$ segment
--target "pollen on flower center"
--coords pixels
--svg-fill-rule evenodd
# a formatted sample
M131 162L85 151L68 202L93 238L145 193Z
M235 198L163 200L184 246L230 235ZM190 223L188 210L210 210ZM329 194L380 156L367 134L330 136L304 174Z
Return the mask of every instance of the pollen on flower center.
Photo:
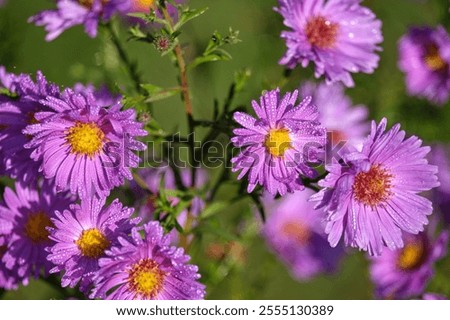
M89 258L97 258L101 256L104 252L110 245L109 240L103 235L101 231L96 228L92 228L87 230L84 230L78 240L76 240L76 244L81 252L82 255Z
M66 138L68 142L72 149L72 153L87 155L91 157L100 151L103 145L103 142L105 137L103 131L94 123L88 123L76 122L76 124L69 129Z
M330 21L323 17L319 16L313 18L307 22L305 29L305 33L309 43L313 46L322 49L329 49L335 46L339 25Z
M375 206L384 201L388 199L392 192L390 192L392 175L385 169L378 165L373 165L368 172L361 172L356 175L353 186L353 190L355 198L362 203L371 206Z
M442 71L446 69L448 65L447 64L442 58L436 45L433 44L426 47L426 53L424 59L427 66L433 71Z
M268 152L272 155L276 157L280 157L284 156L285 151L293 147L291 145L291 140L289 135L289 131L286 129L272 129L266 137L265 142L265 146Z
M25 234L33 243L40 243L48 240L49 232L46 228L49 227L53 227L53 224L47 214L43 212L38 212L29 216L24 228Z
M310 240L311 236L311 231L306 226L301 223L297 221L288 221L282 225L281 232L284 235L298 243L299 245L305 244Z
M154 260L146 258L148 259L141 259L138 263L134 264L129 272L128 283L131 290L137 294L141 295L144 299L152 299L159 293L163 286L163 282L166 275L166 273L160 269L158 264Z
M419 240L405 245L398 257L397 265L400 269L405 270L411 270L415 269L421 265L425 258L426 252L424 242Z

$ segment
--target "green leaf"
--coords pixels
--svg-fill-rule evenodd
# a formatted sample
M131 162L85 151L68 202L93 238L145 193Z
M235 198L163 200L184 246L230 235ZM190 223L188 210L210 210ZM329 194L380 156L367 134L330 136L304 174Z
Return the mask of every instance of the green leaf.
M218 213L223 210L230 205L229 204L228 202L221 201L219 202L215 202L205 208L202 213L201 216L202 219L208 218Z
M191 20L196 18L204 13L208 10L208 6L200 9L191 9L187 8L180 13L180 17L177 23L174 25L173 30L176 31L180 29L183 25Z
M181 92L182 88L181 87L169 88L163 88L150 84L141 84L141 87L145 89L148 93L148 98L144 101L147 102L152 102L165 99L175 95Z

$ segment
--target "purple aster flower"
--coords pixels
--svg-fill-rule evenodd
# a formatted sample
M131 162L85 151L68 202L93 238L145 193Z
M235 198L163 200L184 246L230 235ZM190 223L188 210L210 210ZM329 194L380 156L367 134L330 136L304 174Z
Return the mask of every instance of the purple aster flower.
M140 219L130 219L134 209L123 207L117 198L110 205L104 207L105 199L101 200L94 198L87 201L82 201L80 205L71 205L69 210L54 213L56 217L52 219L54 227L50 229L50 239L54 241L53 245L46 249L49 253L47 259L56 265L50 271L51 273L64 272L61 283L63 287L69 286L74 288L80 281L80 291L87 292L99 268L98 261L110 247L119 245L118 237L128 237L133 227Z
M49 107L53 111L36 113L35 117L40 123L28 126L23 132L33 136L31 140L25 147L35 149L31 155L33 159L42 163L41 169L47 179L55 178L58 190L70 190L73 194L77 194L82 198L88 198L96 194L99 198L108 196L111 189L124 183L124 179L132 179L130 168L138 167L139 159L132 151L145 149L145 144L135 140L135 136L144 136L148 133L142 129L142 124L135 121L135 111L131 109L121 111L122 105L118 103L107 108L99 106L92 92L76 93L70 89L66 89L60 98L50 97L40 102Z
M259 183L269 192L274 195L278 193L282 195L295 190L303 190L301 176L312 178L316 176L316 171L307 164L310 163L318 163L326 140L326 130L318 123L319 114L316 106L311 104L311 97L305 98L300 104L296 105L298 90L288 94L281 98L279 89L263 93L259 103L252 100L252 106L257 115L257 119L243 112L234 112L234 120L244 127L233 130L235 135L231 140L236 147L242 148L241 153L232 159L233 171L241 170L238 179L249 173L249 184L247 190L250 194Z
M6 188L3 196L5 204L0 206L0 219L12 225L12 229L6 243L7 247L2 259L2 264L23 279L23 283L27 283L30 276L38 277L42 269L46 276L53 265L47 259L47 253L44 248L48 246L53 242L49 238L49 232L46 228L52 226L51 218L54 217L55 210L63 210L67 208L72 199L65 194L56 195L55 189L53 185L46 180L39 188L27 188L18 183L15 184L15 192L9 188Z
M268 218L262 231L267 243L287 266L291 271L294 277L300 280L308 280L321 273L335 271L343 252L342 248L331 248L328 243L322 222L323 218L320 212L314 210L313 204L307 200L314 192L310 190L306 190L287 195L280 200L268 206Z
M90 298L103 298L117 300L191 300L203 299L205 294L204 285L198 282L199 276L197 266L187 264L191 257L184 254L184 250L176 247L170 247L170 236L166 235L158 222L150 222L144 226L145 235L143 240L137 228L132 229L132 239L129 241L123 238L119 239L121 246L112 248L106 252L108 257L100 259L100 266L99 275L95 281L96 285Z
M367 135L369 128L369 123L367 122L368 110L366 106L362 105L353 106L351 99L344 94L344 87L338 83L330 85L324 83L316 84L312 82L305 82L300 89L302 96L312 96L312 103L318 107L320 116L319 119L321 123L331 134L331 141L333 146L343 141L347 141L352 145L359 145L363 143L363 138Z
M58 37L61 33L70 28L77 25L84 25L84 29L88 36L92 38L96 37L97 33L98 25L101 21L107 21L116 13L127 12L130 6L129 0L57 0L57 9L43 11L36 15L29 18L29 23L34 23L38 26L44 26L47 33L45 40L51 41Z
M80 83L76 83L73 88L74 92L82 94L89 92L93 94L95 98L97 105L103 107L107 107L112 105L119 104L122 99L122 95L116 95L112 94L106 86L102 86L100 89L96 89L92 84L85 85Z
M411 28L408 33L401 38L399 42L399 68L405 73L407 90L410 95L428 98L428 100L438 104L444 104L449 99L450 93L450 37L446 31L441 25L436 28L426 27L419 27Z
M438 166L438 172L437 174L440 184L441 185L433 190L433 201L438 207L446 223L450 225L450 147L442 145L435 145L432 150L430 159L432 163Z
M292 30L282 32L281 37L286 39L287 51L279 63L285 65L291 69L300 64L305 68L312 60L315 64L315 77L325 76L327 83L341 81L347 86L355 86L350 73L358 72L371 73L378 67L379 56L374 52L380 49L377 45L383 41L381 30L381 21L377 19L371 10L360 5L361 0L279 0L280 7L274 9L283 16L285 25Z
M429 164L425 157L431 148L422 146L422 141L415 136L405 139L405 132L400 130L399 123L386 132L387 119L383 119L378 126L373 121L370 135L363 145L362 151L349 152L344 155L344 163L339 163L335 160L325 168L330 173L318 184L324 188L310 199L314 201L320 201L316 208L324 208L327 215L327 224L326 231L331 246L336 246L343 235L345 244L367 251L372 255L380 255L385 245L392 250L403 247L402 230L408 233L416 234L424 230L424 226L428 223L427 216L433 212L432 202L417 194L439 185L436 175L437 167Z
M23 147L30 141L30 137L22 133L26 126L30 124L35 124L39 122L34 115L38 112L51 110L39 102L42 99L49 97L59 97L59 88L54 84L48 82L43 74L38 71L35 82L29 75L21 74L19 75L9 74L0 69L0 78L7 89L19 97L15 99L0 96L0 152L5 170L6 174L20 182L25 186L31 183L36 183L40 164L31 159L32 150Z
M436 261L445 256L447 250L448 240L448 233L444 232L435 240L431 239L427 234L423 233L416 235L405 235L405 244L404 248L395 251L385 250L381 256L372 258L370 270L372 280L375 285L376 295L379 298L384 298L403 299L421 295L424 291L429 280L433 277L434 271L434 265Z

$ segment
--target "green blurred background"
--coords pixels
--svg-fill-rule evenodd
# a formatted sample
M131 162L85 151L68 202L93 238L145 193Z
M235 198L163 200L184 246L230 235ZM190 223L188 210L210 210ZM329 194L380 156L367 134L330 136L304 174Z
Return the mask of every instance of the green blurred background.
M288 271L266 247L258 234L258 226L248 202L241 201L221 211L219 216L208 222L208 230L192 249L193 262L199 264L210 299L368 299L372 297L372 287L369 280L366 260L363 254L351 251L343 261L337 274L329 276L321 276L309 282L301 283L291 278ZM184 28L181 38L188 61L202 53L211 35L216 30L225 34L229 27L240 31L241 43L227 48L234 58L230 61L206 64L198 67L190 76L195 118L211 119L214 99L224 100L235 71L247 67L251 69L252 75L245 90L238 95L234 104L249 106L250 100L258 97L261 91L279 83L284 69L276 63L285 51L285 44L278 36L283 28L282 19L272 8L278 3L274 0L190 0L192 8L209 6L209 10ZM105 33L101 31L97 39L89 39L80 27L71 28L50 44L44 41L44 29L27 23L27 18L41 10L55 7L53 2L46 0L7 0L6 6L0 9L0 65L5 65L8 71L31 73L42 70L49 80L65 86L72 86L75 82L106 84L114 90L132 91L132 85ZM383 22L384 39L380 65L373 75L354 75L356 87L347 91L355 103L368 105L372 119L388 118L390 123L399 122L408 133L418 135L428 142L450 142L450 105L436 107L423 100L406 97L402 73L397 68L397 41L410 25L439 24L450 25L447 0L414 1L410 0L366 0L363 5L370 7ZM162 57L151 45L127 41L126 49L139 66L144 81L163 87L177 86L177 72L167 57ZM184 108L178 96L154 104L154 116L164 129L170 132L178 129L186 132ZM5 299L63 299L61 292L42 280L32 280L30 285L4 295ZM302 80L310 78L312 74L311 68L299 69L294 71L284 90L296 89ZM223 244L237 239L241 245L231 247ZM127 39L126 27L122 26L121 39ZM219 192L219 198L227 197L227 190ZM231 252L225 258L220 255L223 250Z

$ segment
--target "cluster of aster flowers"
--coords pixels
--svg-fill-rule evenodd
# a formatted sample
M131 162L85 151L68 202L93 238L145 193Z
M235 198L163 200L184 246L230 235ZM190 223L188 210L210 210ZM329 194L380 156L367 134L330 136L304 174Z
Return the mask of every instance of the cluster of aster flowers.
M135 138L148 134L136 120L135 110L129 109L122 112L121 97L112 95L104 89L96 91L92 86L76 85L61 92L57 85L47 82L42 73L38 73L36 81L26 74L15 75L7 73L2 66L0 75L3 89L9 93L1 96L0 105L0 146L3 173L16 180L15 189L6 188L3 197L4 203L0 204L0 237L1 253L0 286L6 289L15 289L20 284L26 285L31 277L47 276L51 273L62 273L61 286L77 287L90 298L173 299L201 299L204 295L204 287L197 281L199 277L196 267L188 264L189 257L181 249L170 246L171 235L163 235L163 228L157 222L141 225L140 218L132 218L133 210L123 206L118 199L106 206L106 198L112 189L123 184L126 179L132 179L131 169L138 166L139 158L133 151L145 150L145 145ZM105 279L115 279L109 272L123 273L129 276L123 278L122 287L112 295L103 291ZM115 261L118 251L137 254L128 264L107 263L108 256ZM144 238L140 236L141 229L146 231Z
M230 160L239 181L247 175L247 192L269 213L261 232L269 247L290 270L294 278L304 282L319 274L335 272L345 251L354 248L367 252L376 298L405 298L442 299L440 295L424 292L432 276L435 263L446 255L450 231L437 229L438 219L429 219L434 205L422 193L432 190L435 202L448 224L450 165L447 147L438 145L433 151L416 136L408 136L397 123L388 129L387 119L369 122L367 106L354 104L343 89L355 85L351 73L372 74L378 66L382 24L371 10L361 5L361 0L280 0L275 11L282 15L287 30L280 35L286 41L287 51L279 63L289 69L314 63L315 78L325 77L325 82L304 81L295 91L283 93L280 88L264 91L259 99L251 102L254 115L241 111L234 112L233 118L237 124L230 140L239 151ZM133 177L132 170L139 166L140 158L136 153L147 148L138 138L148 135L133 109L124 109L120 97L113 95L106 89L96 90L93 86L80 84L62 90L38 72L35 80L27 74L13 75L0 66L0 173L15 181L14 188L5 188L0 208L0 287L9 290L28 283L29 279L60 274L62 287L78 288L87 298L96 299L204 299L205 292L197 266L188 263L190 258L181 247L187 247L195 235L180 234L176 228L167 233L160 222L172 216L156 207L162 196L173 209L182 201L175 189L203 189L207 180L206 170L176 170L169 166L142 169ZM399 41L399 69L405 73L407 94L425 98L436 104L448 102L450 95L450 37L442 26L412 28ZM95 37L99 24L109 21L113 15L154 10L163 19L154 0L56 0L57 9L42 12L30 18L30 22L45 27L50 42L71 26L83 25L89 37ZM184 229L194 228L208 201L195 193L187 207L177 213L174 224ZM137 214L118 200L108 201L112 190L125 184L131 179L131 190L135 193ZM174 20L178 19L176 7L169 4L164 10ZM196 122L188 112L189 125ZM179 46L177 58L183 53Z

